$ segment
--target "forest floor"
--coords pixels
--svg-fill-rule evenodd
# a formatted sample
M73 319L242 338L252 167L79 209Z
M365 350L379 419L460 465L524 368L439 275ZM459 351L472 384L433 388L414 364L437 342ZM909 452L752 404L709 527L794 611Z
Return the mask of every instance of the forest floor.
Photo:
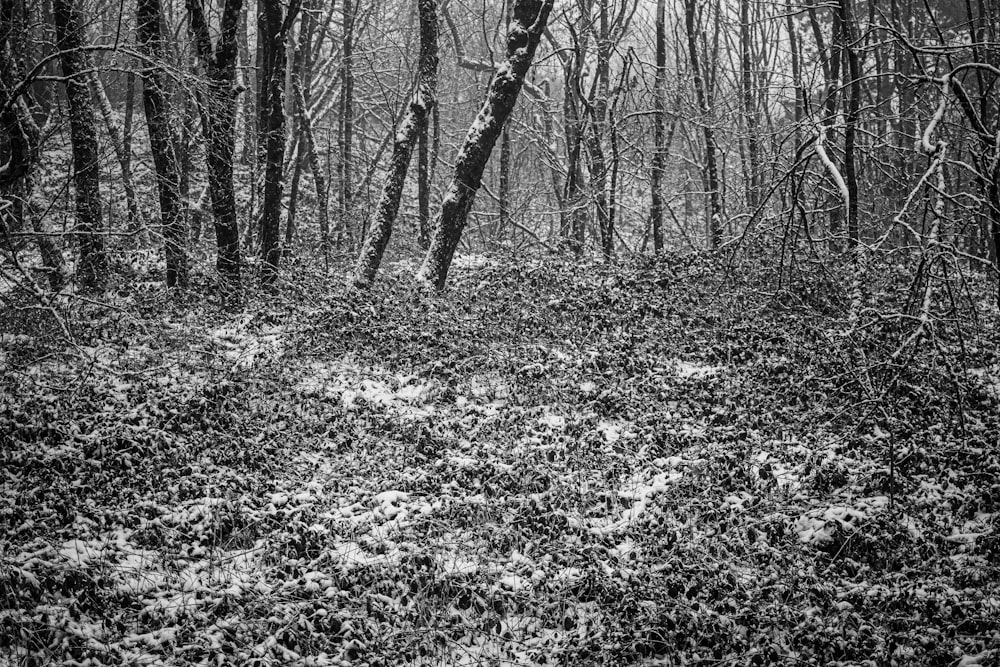
M272 292L247 295L238 308L224 308L209 284L171 295L142 275L95 301L68 300L57 321L44 311L7 309L0 324L0 475L0 664L291 665L770 664L973 665L1000 661L1000 343L995 308L978 302L980 320L942 321L930 337L907 345L913 322L903 316L907 285L878 284L886 298L852 324L840 302L806 279L765 295L744 271L720 280L712 261L692 256L618 265L482 259L454 268L450 290L434 296L410 287L411 265L390 266L369 293L349 292L341 277L303 266Z

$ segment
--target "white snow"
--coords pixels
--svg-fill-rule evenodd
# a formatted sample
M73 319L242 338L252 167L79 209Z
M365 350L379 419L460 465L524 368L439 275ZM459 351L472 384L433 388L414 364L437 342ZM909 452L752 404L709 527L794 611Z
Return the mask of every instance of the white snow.
M548 413L539 418L539 424L542 426L552 430L563 430L566 426L566 417L561 416Z
M721 366L716 366L678 359L673 361L673 367L677 376L684 379L689 379L691 378L700 379L712 376L718 374L725 369Z

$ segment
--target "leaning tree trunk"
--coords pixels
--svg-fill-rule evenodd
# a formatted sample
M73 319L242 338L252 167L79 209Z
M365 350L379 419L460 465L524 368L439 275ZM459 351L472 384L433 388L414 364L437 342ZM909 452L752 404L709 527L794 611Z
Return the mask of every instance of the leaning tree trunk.
M312 173L317 201L319 225L321 237L321 243L324 255L328 249L329 239L328 190L327 171L320 163L311 121L306 106L307 102L299 79L293 75L293 93L295 97L295 107L301 133L299 150L304 152L308 157L310 169Z
M496 70L483 106L469 131L456 161L455 172L437 215L433 239L417 276L417 280L440 289L444 288L451 263L493 147L501 133L505 122L514 107L553 4L553 0L515 0L512 20L508 29L506 59Z
M163 231L167 287L186 286L188 279L188 260L186 250L187 228L182 200L180 171L176 151L176 141L171 122L170 100L162 65L164 53L163 40L160 30L162 12L160 0L138 0L136 10L136 37L139 49L147 58L142 74L143 82L143 104L159 194L160 214Z
M79 242L79 261L77 273L81 289L94 292L102 287L107 277L108 264L102 233L102 217L99 180L99 150L95 114L86 77L87 59L84 49L84 19L76 0L53 0L53 14L58 49L67 92L73 157L76 206L76 231Z
M192 30L198 55L206 69L209 83L207 98L210 107L203 117L203 132L207 140L206 161L218 252L217 269L221 276L232 284L238 284L240 279L240 258L239 235L233 179L233 160L235 149L235 135L237 36L242 0L226 0L221 19L221 30L217 45L213 48L202 0L186 0Z
M419 0L420 34L419 79L416 90L396 131L392 157L379 201L368 233L363 244L352 278L354 285L365 288L373 282L392 231L392 225L397 213L414 144L418 141L421 130L426 127L430 109L435 105L438 60L437 0Z
M279 0L259 0L258 39L263 40L263 69L259 83L261 87L261 137L264 148L264 184L260 223L261 283L270 284L276 280L281 251L279 244L285 141L284 87L287 62L285 43L286 34L297 12L298 2L294 0L289 4L287 16L282 16L282 6Z
M131 167L131 156L128 152L130 145L126 138L126 133L116 120L111 102L108 97L103 83L94 65L91 61L88 66L89 72L87 78L92 95L97 102L97 106L120 167L124 192L126 200L127 222L125 228L129 230L135 229L139 223L140 215Z

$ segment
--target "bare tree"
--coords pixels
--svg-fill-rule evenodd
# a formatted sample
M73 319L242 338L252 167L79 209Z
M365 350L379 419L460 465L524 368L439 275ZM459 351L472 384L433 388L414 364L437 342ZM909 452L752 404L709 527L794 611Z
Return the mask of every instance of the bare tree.
M489 87L486 99L467 135L457 159L453 177L435 220L435 230L431 243L417 276L418 281L439 289L444 288L450 266L490 155L514 106L533 58L553 4L553 0L515 0L512 20L508 26L506 60L497 67Z
M186 0L190 23L198 57L206 71L208 80L207 102L210 107L202 116L203 132L207 141L206 156L209 183L218 252L217 269L221 276L232 284L240 281L240 260L239 234L233 178L233 161L235 149L235 124L236 64L238 52L237 37L242 0L225 0L221 18L221 31L215 47L212 42L202 0Z
M353 244L353 228L351 224L353 203L353 191L354 109L354 30L356 14L352 0L343 0L342 11L342 51L340 113L340 159L338 164L340 185L339 194L340 221L337 242L339 247L343 236L349 246Z
M260 256L262 261L261 280L265 285L276 280L281 251L279 245L286 131L284 91L287 60L285 47L288 32L298 11L299 0L291 0L284 16L280 0L259 0L258 27L258 39L263 45L263 67L258 80L260 88L261 142L264 147L264 188L260 222Z
M393 222L396 216L412 152L422 128L426 127L430 110L436 103L438 56L437 0L419 0L420 28L420 49L417 86L399 125L396 129L392 155L380 198L354 270L352 281L355 286L364 287L372 284L391 234Z
M654 88L654 145L651 172L651 193L650 216L653 240L654 252L660 252L664 248L663 231L663 212L662 189L666 157L665 125L664 120L667 76L666 67L666 37L665 28L666 0L657 0L655 31L656 70Z
M53 0L53 15L62 70L65 78L72 143L76 210L76 230L80 255L77 274L80 285L84 290L94 291L102 288L107 278L108 262L105 249L99 176L100 170L100 156L95 115L87 80L88 60L84 49L85 41L84 17L77 0Z
M16 249L11 240L11 232L20 228L25 217L30 218L34 236L51 289L56 292L64 285L64 262L59 248L43 226L41 219L30 211L30 201L33 188L33 173L39 160L41 131L34 119L23 94L15 94L16 78L23 75L14 54L23 51L26 34L23 18L17 20L14 0L0 0L0 97L6 101L0 112L0 129L7 138L8 159L0 167L0 192L10 203L10 207L0 212L0 230L13 253Z
M97 108L103 121L105 129L119 164L123 188L126 200L127 226L130 230L137 227L140 215L134 181L132 177L130 145L126 138L126 133L116 118L114 110L98 71L91 60L88 64L88 72L87 81L93 97L97 102Z
M722 212L718 163L717 155L718 151L711 109L708 83L699 54L698 41L697 0L685 0L685 23L688 46L688 52L696 98L704 137L705 167L709 202L708 221L708 234L710 248L716 248L721 244L722 224Z
M164 53L161 31L162 11L160 0L138 0L136 8L136 36L138 47L146 57L142 71L143 83L143 104L156 176L166 261L166 283L168 287L186 285L188 278L188 261L186 249L187 228L180 186L180 167L175 150L177 139L173 130L169 95L162 65Z

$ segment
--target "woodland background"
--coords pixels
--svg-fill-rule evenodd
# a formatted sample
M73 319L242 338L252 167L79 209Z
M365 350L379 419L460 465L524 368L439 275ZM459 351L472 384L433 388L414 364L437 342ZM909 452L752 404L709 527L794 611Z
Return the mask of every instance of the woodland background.
M997 248L1000 237L1000 4L995 0L680 1L512 0L508 3L279 0L0 0L0 589L0 664L990 664L1000 653L1000 379Z

